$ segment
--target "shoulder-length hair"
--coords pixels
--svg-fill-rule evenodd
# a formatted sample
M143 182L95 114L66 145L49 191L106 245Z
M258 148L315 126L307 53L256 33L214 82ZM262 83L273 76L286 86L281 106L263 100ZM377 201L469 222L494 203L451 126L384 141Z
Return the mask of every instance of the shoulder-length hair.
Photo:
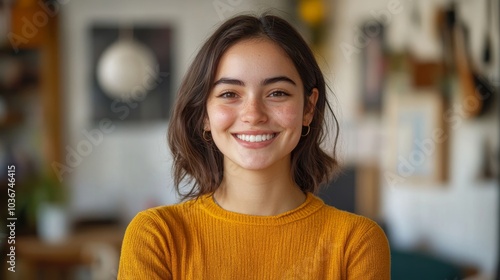
M338 165L335 155L338 132L335 136L332 155L328 155L319 145L325 137L325 130L326 123L324 114L327 109L332 115L337 130L338 122L327 100L325 83L324 78L311 50L299 33L286 21L279 17L271 15L265 15L258 17L247 15L241 15L228 20L221 25L204 44L194 59L182 81L169 125L168 136L168 141L173 157L173 175L175 188L183 199L194 198L213 192L219 187L223 178L223 155L212 141L206 141L203 134L204 122L207 115L206 104L214 82L215 75L220 59L227 49L244 39L262 38L270 40L280 46L287 54L293 62L302 80L304 87L304 106L308 106L307 97L315 87L319 94L309 132L306 136L301 138L298 144L291 154L291 172L294 182L305 192L316 192L320 184L328 181L336 170ZM187 184L188 188L181 186L183 182Z

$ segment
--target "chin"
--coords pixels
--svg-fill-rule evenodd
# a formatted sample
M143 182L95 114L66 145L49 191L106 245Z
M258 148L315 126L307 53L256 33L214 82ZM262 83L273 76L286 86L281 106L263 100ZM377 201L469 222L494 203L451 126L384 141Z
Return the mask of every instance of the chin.
M256 171L263 170L271 166L270 164L264 164L261 162L257 163L245 163L239 164L240 167L244 169L249 170Z
M236 168L240 168L246 170L256 171L263 170L270 167L272 163L264 162L261 160L254 160L250 161L230 161L233 163L229 166L232 166Z

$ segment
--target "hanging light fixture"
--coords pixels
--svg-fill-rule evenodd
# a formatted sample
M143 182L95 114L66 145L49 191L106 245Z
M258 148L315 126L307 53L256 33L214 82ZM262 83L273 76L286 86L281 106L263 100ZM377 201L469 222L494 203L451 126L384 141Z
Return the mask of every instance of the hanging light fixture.
M139 92L143 96L147 94L148 87L144 85L149 81L155 80L157 75L157 60L151 49L133 38L133 32L131 28L121 28L120 33L119 40L108 47L103 53L98 61L97 70L97 79L99 84L105 93L111 98L125 101L133 99Z

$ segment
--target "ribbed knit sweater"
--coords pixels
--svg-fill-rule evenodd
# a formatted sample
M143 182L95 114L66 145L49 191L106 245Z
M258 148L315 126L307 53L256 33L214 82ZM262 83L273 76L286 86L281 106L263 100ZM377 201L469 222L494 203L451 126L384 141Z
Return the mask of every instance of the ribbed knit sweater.
M345 212L324 204L322 200L308 192L305 202L296 209L274 216L254 216L227 211L218 206L210 195L175 205L158 207L140 212L129 224L123 241L118 278L123 280L140 279L229 279L233 280L248 279L344 279L382 280L390 279L390 255L388 243L384 233L376 223L364 217Z

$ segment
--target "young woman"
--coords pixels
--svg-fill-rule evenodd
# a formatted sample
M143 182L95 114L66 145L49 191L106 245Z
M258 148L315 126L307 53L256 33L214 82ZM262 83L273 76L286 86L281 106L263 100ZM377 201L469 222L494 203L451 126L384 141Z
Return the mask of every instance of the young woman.
M320 184L330 179L337 166L334 153L330 156L319 147L324 136L325 112L332 112L327 102L324 78L309 47L293 27L284 20L276 16L266 15L261 17L239 16L224 22L207 41L196 56L183 81L170 123L168 139L173 156L175 185L187 201L176 205L153 208L139 213L128 226L123 243L118 279L372 279L381 280L390 278L390 256L388 242L381 228L371 220L327 206L313 194Z

